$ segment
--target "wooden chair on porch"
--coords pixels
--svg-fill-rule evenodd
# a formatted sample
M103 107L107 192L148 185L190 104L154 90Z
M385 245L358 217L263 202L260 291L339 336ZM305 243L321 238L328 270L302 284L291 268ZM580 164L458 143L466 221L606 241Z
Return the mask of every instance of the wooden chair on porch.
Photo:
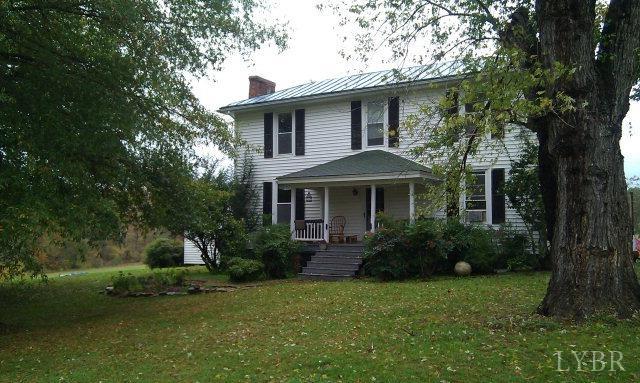
M346 225L346 218L343 216L334 216L331 220L329 228L329 243L345 243L344 229Z

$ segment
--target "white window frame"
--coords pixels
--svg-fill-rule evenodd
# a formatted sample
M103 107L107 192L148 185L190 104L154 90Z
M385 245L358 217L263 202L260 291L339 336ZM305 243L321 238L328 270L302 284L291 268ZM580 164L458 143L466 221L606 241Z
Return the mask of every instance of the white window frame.
M385 98L380 99L378 98L373 98L369 99L362 99L362 119L363 123L362 126L363 148L367 149L368 148L372 149L387 148L388 146L388 103ZM381 103L383 108L383 116L382 127L383 143L380 145L369 145L368 130L368 104L375 102Z
M485 209L468 209L467 207L468 197L466 191L463 199L464 203L465 211L464 221L468 223L479 223L484 224L491 225L492 216L491 193L491 168L487 169L477 169L472 172L478 174L484 175L484 195ZM485 216L483 221L470 221L468 215L469 211L484 211ZM472 201L483 201L481 200L469 200Z
M294 110L281 110L273 112L273 118L274 132L273 137L274 157L284 157L293 156L295 149L295 115ZM291 153L280 153L279 146L279 115L282 114L287 114L285 113L291 114L292 121L291 124Z
M276 192L276 207L277 217L276 222L281 221L280 223L285 224L290 222L291 211L292 207L293 209L292 202L293 198L295 198L290 187L283 187L279 185L277 185ZM287 202L279 202L279 190L282 190L289 190L290 192L290 200L287 204ZM279 212L279 206L281 206L282 205L288 205L289 207L289 212L290 214L285 216L286 217L282 217L282 222Z

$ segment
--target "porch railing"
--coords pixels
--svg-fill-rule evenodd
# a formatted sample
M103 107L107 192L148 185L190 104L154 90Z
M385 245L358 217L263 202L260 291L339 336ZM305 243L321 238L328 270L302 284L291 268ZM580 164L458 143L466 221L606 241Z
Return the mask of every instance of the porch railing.
M324 221L320 219L318 220L305 220L304 229L300 230L295 230L295 239L301 241L320 241L324 239Z

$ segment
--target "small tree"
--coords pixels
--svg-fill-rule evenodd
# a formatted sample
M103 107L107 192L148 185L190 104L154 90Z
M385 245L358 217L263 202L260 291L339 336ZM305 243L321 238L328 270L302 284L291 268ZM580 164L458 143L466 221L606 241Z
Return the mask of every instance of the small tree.
M539 255L541 259L545 258L547 253L546 236L546 227L544 217L544 206L540 189L540 185L538 171L538 148L536 144L525 138L524 148L522 155L519 159L513 162L508 178L505 183L505 193L513 207L523 219L529 238L531 242L532 250ZM538 235L538 241L536 241L536 232Z
M242 221L235 217L230 206L233 195L221 174L215 175L210 172L191 181L181 194L176 196L176 200L172 208L173 214L167 217L167 226L173 232L181 234L197 247L208 270L212 272L217 269L222 257L233 257L244 251L246 240L245 230Z

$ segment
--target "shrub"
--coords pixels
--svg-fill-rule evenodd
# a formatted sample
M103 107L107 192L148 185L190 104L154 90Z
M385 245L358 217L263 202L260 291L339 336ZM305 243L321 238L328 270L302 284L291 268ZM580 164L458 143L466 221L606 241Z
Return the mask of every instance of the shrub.
M508 225L503 225L498 234L500 258L500 267L512 270L527 269L533 269L541 266L541 261L535 253L531 251L530 247L531 243L528 237L524 234L518 232Z
M148 244L144 251L145 255L145 263L151 268L159 268L174 267L182 265L183 261L183 245L177 241L167 238L159 238Z
M230 280L233 282L246 282L264 279L264 264L258 260L246 259L238 257L234 257L227 261Z
M285 278L287 274L293 271L293 257L300 249L300 244L292 239L290 229L288 225L271 225L262 227L255 237L255 254L261 259L264 266L267 277L272 278Z
M138 277L135 276L130 273L125 274L121 270L116 276L112 277L112 285L114 289L114 293L119 294L124 294L133 291L141 291L143 287Z
M498 262L500 258L497 249L493 240L493 230L477 226L467 226L466 235L462 236L465 243L459 245L464 249L462 259L470 264L474 273L492 273L498 266Z
M112 285L115 293L120 295L132 292L149 291L157 292L173 286L183 286L185 282L188 273L187 270L168 270L170 271L155 272L150 275L142 276L135 276L130 273L125 274L121 270L116 276L112 277Z
M412 225L405 222L394 222L381 215L379 220L384 224L374 234L367 236L365 242L364 267L367 274L382 280L400 280L415 277L428 277L435 271L437 266L446 258L446 247L438 223L433 220L419 220Z

